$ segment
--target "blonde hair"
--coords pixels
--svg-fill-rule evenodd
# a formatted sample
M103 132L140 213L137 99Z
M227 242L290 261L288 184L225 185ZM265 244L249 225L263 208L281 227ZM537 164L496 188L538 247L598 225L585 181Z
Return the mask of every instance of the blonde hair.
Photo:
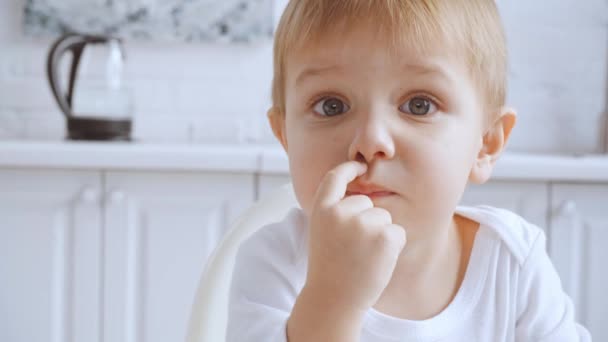
M486 110L497 112L505 104L507 76L507 55L505 37L499 14L494 0L290 0L282 16L275 35L274 52L274 76L272 86L272 97L273 107L284 114L285 108L285 95L286 63L289 56L305 45L320 41L328 34L345 34L352 25L368 24L389 39L389 48L399 45L406 40L420 52L426 52L435 47L443 45L457 50L458 56L463 58L469 69L471 76L482 96Z

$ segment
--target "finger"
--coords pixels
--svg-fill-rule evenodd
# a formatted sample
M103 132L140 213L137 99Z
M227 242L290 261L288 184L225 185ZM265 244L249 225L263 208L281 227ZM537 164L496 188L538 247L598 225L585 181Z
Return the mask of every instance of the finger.
M354 195L346 197L337 204L338 211L345 215L352 215L356 213L360 213L366 210L374 207L374 203L368 196L364 195Z
M392 224L392 218L389 212L382 208L375 208L373 207L358 213L354 219L355 223L371 230L380 229L385 229L384 227Z
M386 231L385 238L390 242L385 244L391 248L395 248L395 253L400 253L404 249L407 242L407 235L406 231L403 226L396 224L391 224L385 227Z
M320 204L321 206L326 207L333 205L340 201L345 196L347 187L349 183L366 172L367 168L367 165L356 161L350 161L339 165L327 173L323 179L317 190L316 198L315 202Z

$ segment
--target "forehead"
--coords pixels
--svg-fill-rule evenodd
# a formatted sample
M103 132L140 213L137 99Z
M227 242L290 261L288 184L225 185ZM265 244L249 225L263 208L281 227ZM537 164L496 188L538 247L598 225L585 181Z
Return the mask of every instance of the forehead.
M317 55L323 54L324 51L331 50L331 55L343 55L352 53L353 49L381 50L390 56L403 58L410 56L428 56L444 54L446 52L460 52L457 44L450 44L455 40L439 32L424 31L416 33L405 28L391 28L379 26L372 22L363 21L356 23L350 23L336 24L323 30L319 29L312 31L289 45L288 55L303 54L312 51Z
M320 36L314 41L309 41L301 44L287 55L286 68L287 76L292 86L297 85L308 78L328 74L335 74L355 71L378 72L389 69L398 69L400 74L406 74L420 76L455 78L455 72L464 70L464 60L461 53L444 42L437 40L420 43L420 39L409 39L405 36L399 41L389 38L381 31L365 26L358 26L346 32L336 32Z

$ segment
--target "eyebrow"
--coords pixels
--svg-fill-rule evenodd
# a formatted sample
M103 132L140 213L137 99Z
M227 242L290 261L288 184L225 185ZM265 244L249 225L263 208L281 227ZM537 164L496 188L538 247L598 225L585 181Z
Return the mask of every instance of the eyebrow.
M401 66L401 70L410 74L414 74L419 77L424 76L437 76L440 78L450 81L453 79L443 68L438 65L432 64L410 64L406 63ZM298 74L295 82L296 86L301 83L307 78L320 76L328 72L339 72L344 70L340 65L327 65L329 66L313 67L306 68Z
M307 78L312 77L320 76L325 73L333 71L336 72L342 71L342 68L338 65L330 65L328 66L318 67L314 67L306 68L298 74L295 82L296 86L301 83Z
M416 74L421 76L432 75L437 75L443 77L449 78L449 74L445 72L443 68L438 65L432 64L423 64L425 65L417 64L406 64L402 66L402 70L412 70Z

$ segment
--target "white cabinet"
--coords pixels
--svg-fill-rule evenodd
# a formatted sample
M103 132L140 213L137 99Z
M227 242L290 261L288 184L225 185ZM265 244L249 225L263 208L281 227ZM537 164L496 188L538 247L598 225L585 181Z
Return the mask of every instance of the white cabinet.
M144 341L149 342L184 341L190 310L205 261L222 236L229 223L254 200L253 175L238 175L111 172L106 175L105 183L108 194L105 211L105 304L104 317L105 341Z
M0 341L22 342L65 341L98 341L100 329L99 311L101 307L99 294L101 277L100 240L101 228L99 191L101 183L98 173L40 170L0 170Z
M536 182L491 181L482 185L470 185L465 192L461 201L462 205L487 205L510 210L520 215L530 222L547 231L548 224L547 220L549 187L547 183Z
M233 219L254 200L254 178L253 174L142 172L73 172L67 171L7 169L0 171L0 341L22 342L71 341L107 342L138 341L179 341L185 338L189 312L205 261Z
M551 205L552 213L550 243L552 252L551 256L562 280L565 289L574 301L578 319L591 331L594 341L608 341L608 297L606 293L608 286L608 185L592 184L585 185L567 184L557 184L552 187L552 198Z
M273 189L289 181L286 173L225 172L69 171L45 169L0 169L0 341L23 342L70 341L105 342L149 342L180 341L184 339L191 307L198 282L206 260L230 224L247 206ZM579 320L591 330L595 341L608 341L608 295L608 265L608 185L588 184L551 184L547 181L521 181L493 180L486 185L468 187L461 202L465 205L485 204L511 209L547 231L549 251L567 291L574 300Z

